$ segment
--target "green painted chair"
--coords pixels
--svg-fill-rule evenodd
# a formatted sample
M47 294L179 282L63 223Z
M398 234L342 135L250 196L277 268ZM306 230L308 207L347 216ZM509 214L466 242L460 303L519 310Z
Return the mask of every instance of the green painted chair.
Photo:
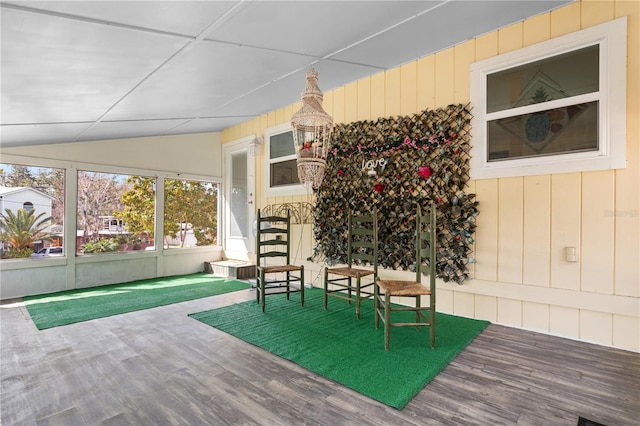
M436 328L436 229L436 211L435 206L432 202L427 213L423 216L419 207L416 216L416 280L386 280L380 279L376 281L374 301L375 309L375 328L379 329L380 319L384 324L384 338L385 350L389 350L390 342L391 327L416 327L417 331L421 327L426 326L430 328L430 346L435 348ZM394 313L407 311L414 312L415 316L414 322L407 322L406 318L402 321L394 321ZM391 303L391 297L413 298L413 306L408 306ZM421 284L423 272L428 272L429 278L429 287ZM429 302L426 306L422 306L422 296L428 296Z
M268 216L262 217L258 209L256 225L256 298L258 303L262 303L262 311L265 312L266 296L286 293L286 298L290 300L290 294L299 292L301 304L304 307L304 265L291 265L290 246L290 231L291 221L289 210L286 217L274 216Z
M325 268L324 277L324 309L328 310L328 298L333 297L345 300L350 304L355 300L356 310L356 317L360 319L361 309L361 300L374 297L373 287L377 276L378 230L377 213L375 208L370 215L348 215L347 267ZM373 269L358 268L353 265L358 264L366 264L372 265ZM364 280L365 277L371 277Z

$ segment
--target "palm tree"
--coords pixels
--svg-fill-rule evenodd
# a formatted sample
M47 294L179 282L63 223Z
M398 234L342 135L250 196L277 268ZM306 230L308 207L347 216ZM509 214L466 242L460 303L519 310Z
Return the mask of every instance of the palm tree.
M30 254L30 250L36 240L51 241L53 235L45 229L50 225L51 216L42 218L46 212L42 212L35 217L35 210L18 209L17 214L6 207L5 214L0 215L0 228L2 240L7 242L13 250L25 254L21 255L27 258Z

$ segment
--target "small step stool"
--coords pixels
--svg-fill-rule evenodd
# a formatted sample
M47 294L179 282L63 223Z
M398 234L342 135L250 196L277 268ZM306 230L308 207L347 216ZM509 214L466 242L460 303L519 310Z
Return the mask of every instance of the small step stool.
M221 261L205 262L204 272L216 275L224 276L229 278L242 279L248 279L255 278L256 266L249 262L237 260L219 260Z

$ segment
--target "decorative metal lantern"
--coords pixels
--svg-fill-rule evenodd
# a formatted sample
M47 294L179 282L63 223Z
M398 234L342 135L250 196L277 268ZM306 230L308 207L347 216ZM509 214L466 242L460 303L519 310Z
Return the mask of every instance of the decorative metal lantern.
M323 95L318 86L318 73L312 68L306 73L307 84L302 96L302 107L291 117L291 123L296 154L299 180L305 187L317 189L322 182L326 165L326 156L330 147L333 125L333 118L324 111L322 105Z

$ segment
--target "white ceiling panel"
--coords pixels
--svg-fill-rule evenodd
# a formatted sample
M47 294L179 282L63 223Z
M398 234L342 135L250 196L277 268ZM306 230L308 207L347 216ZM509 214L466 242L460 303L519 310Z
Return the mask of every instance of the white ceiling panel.
M39 145L49 143L65 143L74 141L77 136L93 124L92 123L72 123L50 124L18 125L3 125L0 130L0 137L3 147L9 147Z
M95 121L145 77L161 64L184 44L184 40L160 35L137 32L121 28L10 10L3 10L1 19L2 25L2 76L1 89L2 124L47 123Z
M482 1L435 0L395 1L189 1L8 1L0 0L0 76L0 145L9 146L199 132L215 132L298 101L305 84L305 73L311 66L318 70L321 90L327 91L425 56L474 37L564 5L574 0L541 1L525 0Z
M212 115L219 106L258 88L264 84L277 79L291 70L305 68L313 59L304 56L215 42L200 42L180 54L156 73L151 76L106 116L107 120L131 119L199 117ZM163 99L163 102L151 103L152 99ZM254 108L249 114L262 113ZM179 116L174 115L177 109L183 114Z
M173 33L193 37L199 34L213 22L223 16L239 2L233 1L93 1L48 1L29 1L9 2L25 9L33 9L46 11L77 18L112 24L123 25L152 30Z
M134 137L153 136L160 136L169 130L178 126L184 122L184 120L151 120L147 121L99 122L76 137L76 141L85 141L107 139L122 139Z
M375 32L383 30L414 15L439 5L444 1L377 1L272 1L252 2L241 10L232 18L223 23L206 38L234 43L314 56L320 58L334 53L340 49L368 38Z

